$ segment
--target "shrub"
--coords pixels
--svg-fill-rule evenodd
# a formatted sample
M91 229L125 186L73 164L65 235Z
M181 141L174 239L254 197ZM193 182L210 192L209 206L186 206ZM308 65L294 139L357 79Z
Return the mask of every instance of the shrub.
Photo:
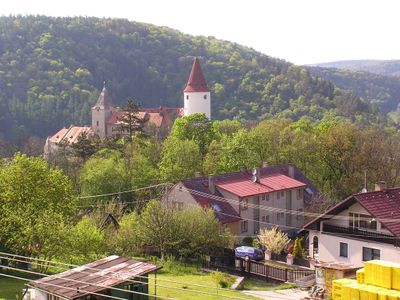
M294 241L293 253L294 257L299 258L303 258L304 256L303 245L302 247L303 238L296 238L295 243Z
M290 241L287 235L279 230L277 227L273 227L269 229L261 229L260 233L258 236L261 245L265 247L267 250L272 252L273 253L279 254L286 248Z

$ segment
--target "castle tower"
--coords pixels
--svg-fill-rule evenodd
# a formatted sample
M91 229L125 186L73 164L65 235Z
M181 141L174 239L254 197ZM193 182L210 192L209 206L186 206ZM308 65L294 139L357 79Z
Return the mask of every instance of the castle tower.
M187 85L184 91L184 116L196 113L204 113L210 120L211 116L211 99L210 90L207 86L207 84L200 65L199 59L196 57L193 64Z
M111 98L106 88L106 83L104 82L103 90L102 90L98 99L96 103L92 108L92 129L95 134L98 134L101 139L107 138L107 120L110 116L112 107L111 106Z

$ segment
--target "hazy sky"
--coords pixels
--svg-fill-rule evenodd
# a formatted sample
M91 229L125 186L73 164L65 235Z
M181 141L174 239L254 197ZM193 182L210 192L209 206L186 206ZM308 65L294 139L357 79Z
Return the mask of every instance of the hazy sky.
M212 36L246 45L266 54L300 64L323 62L350 59L400 59L400 1L394 0L237 0L145 0L141 1L135 0L127 1L119 0L97 1L77 0L60 1L56 0L0 0L0 15L19 14L38 14L54 16L91 16L125 18L132 20L167 26L190 34Z

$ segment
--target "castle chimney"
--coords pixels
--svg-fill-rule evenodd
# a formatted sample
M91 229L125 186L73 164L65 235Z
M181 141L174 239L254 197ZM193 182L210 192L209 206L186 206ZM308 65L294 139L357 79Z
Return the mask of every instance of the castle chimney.
M213 175L209 175L208 178L208 187L212 194L215 194L215 184L214 177Z
M387 185L385 181L380 181L376 183L375 184L375 191L381 191L385 192L387 189Z

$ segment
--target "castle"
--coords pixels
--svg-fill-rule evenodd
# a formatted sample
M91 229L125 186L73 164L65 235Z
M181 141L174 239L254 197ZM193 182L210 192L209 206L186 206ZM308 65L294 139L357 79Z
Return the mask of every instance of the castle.
M199 59L195 57L187 84L183 92L184 103L184 107L174 108L163 107L155 108L143 108L138 114L144 121L144 131L156 131L158 138L165 138L171 129L175 119L182 116L186 116L196 113L203 113L209 118L211 118L211 94L201 68ZM47 157L56 151L60 143L72 144L76 142L79 136L83 133L88 134L96 134L102 139L118 134L122 134L118 127L119 117L127 113L120 109L112 106L112 101L105 84L96 103L91 109L92 119L92 127L86 126L81 127L72 125L68 128L64 128L60 130L55 134L47 138L44 149L44 155Z

